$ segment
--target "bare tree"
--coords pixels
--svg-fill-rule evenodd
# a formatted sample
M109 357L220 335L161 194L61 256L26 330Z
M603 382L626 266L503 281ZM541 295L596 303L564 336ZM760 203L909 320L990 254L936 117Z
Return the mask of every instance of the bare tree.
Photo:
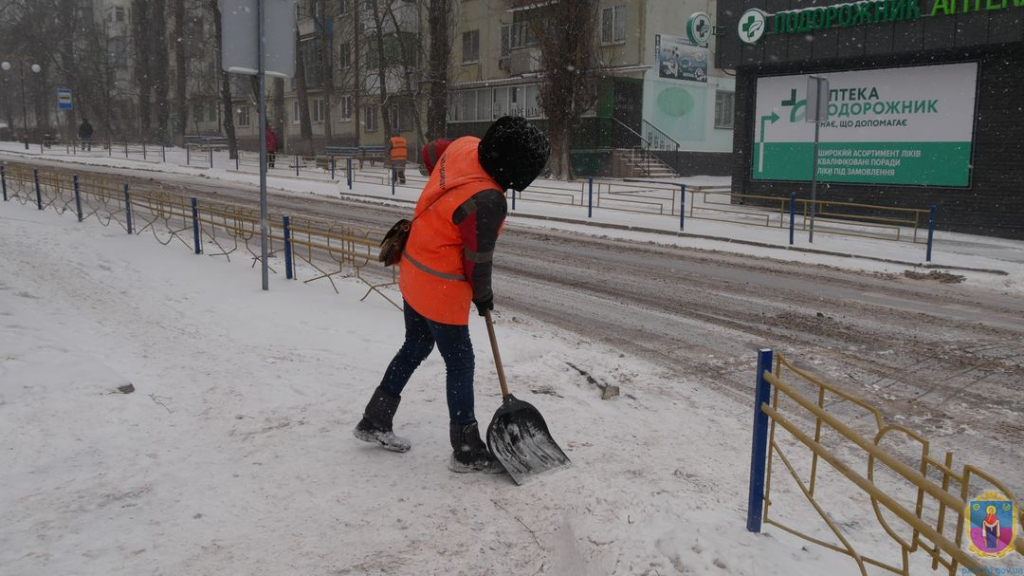
M135 55L134 60L134 78L138 92L138 103L140 135L144 138L149 134L152 116L151 106L153 91L153 79L154 75L152 54L153 44L150 36L154 18L151 11L152 3L148 0L134 0L132 4L133 16L132 20Z
M152 70L155 77L154 83L156 115L160 142L166 144L169 140L169 104L168 100L169 82L167 72L169 61L169 55L167 41L167 25L166 0L154 0L152 9L154 15L152 33L153 48L152 52L153 62Z
M187 130L188 120L188 112L186 74L186 45L184 40L185 36L185 0L173 0L173 10L174 30L176 35L175 52L175 68L176 72L175 83L175 99L177 107L177 124L175 132L175 139L178 146L185 146L184 137Z
M230 77L221 64L221 49L223 41L223 36L221 16L217 0L209 0L208 4L213 16L217 66L220 78L220 94L223 111L222 120L222 125L227 135L229 148L229 159L237 159L238 151L237 140L234 121Z
M456 27L453 0L429 0L428 12L429 44L427 80L429 84L429 96L427 112L427 138L431 140L444 137L447 131L447 123L450 75L451 71L451 57Z
M328 32L327 22L331 17L328 13L328 0L315 0L318 4L318 21L320 48L322 56L320 60L321 68L322 84L324 91L324 102L323 112L324 132L326 145L330 145L332 138L332 123L331 112L334 101L333 87L334 81L332 64L333 60L332 55L331 36Z
M552 151L550 165L555 178L566 179L571 178L570 150L571 136L579 126L582 115L592 108L596 102L596 77L600 70L594 47L596 29L598 0L572 0L554 3L537 1L515 2L517 6L529 8L533 16L529 21L530 30L539 45L543 76L540 88L540 105L546 117Z
M296 72L297 98L299 107L300 119L300 132L303 143L301 147L304 154L311 154L313 150L312 135L312 128L309 110L309 102L307 85L306 64L304 56L302 52L302 43L297 31L296 36Z

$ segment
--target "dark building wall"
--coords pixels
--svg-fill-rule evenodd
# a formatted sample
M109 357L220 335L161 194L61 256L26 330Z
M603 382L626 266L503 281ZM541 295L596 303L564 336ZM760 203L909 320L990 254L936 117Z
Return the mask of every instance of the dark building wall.
M722 0L719 4L719 17L729 36L720 43L719 64L737 69L736 102L732 180L735 191L784 197L795 191L800 198L810 198L810 183L754 181L750 180L754 131L754 114L757 78L770 75L803 74L978 61L979 88L976 103L971 184L966 188L947 188L827 183L819 183L819 198L907 208L926 208L934 203L938 208L938 229L1024 239L1024 83L1024 8L925 18L917 21L836 29L811 35L766 35L756 47L746 47L736 38L735 27L741 13L751 7L759 7L768 12L832 4L791 0L744 1Z

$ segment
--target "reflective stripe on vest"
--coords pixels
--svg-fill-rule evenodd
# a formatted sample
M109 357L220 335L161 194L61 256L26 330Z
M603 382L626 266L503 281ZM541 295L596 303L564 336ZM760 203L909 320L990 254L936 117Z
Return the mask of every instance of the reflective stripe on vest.
M466 280L465 275L455 275L443 273L430 268L421 263L406 253L403 254L403 258L408 260L412 264L424 272L445 280L449 280L462 281Z

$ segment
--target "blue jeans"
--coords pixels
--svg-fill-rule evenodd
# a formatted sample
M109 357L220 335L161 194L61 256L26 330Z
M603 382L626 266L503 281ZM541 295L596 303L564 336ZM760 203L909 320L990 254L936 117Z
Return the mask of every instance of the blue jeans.
M384 390L399 396L416 369L430 354L436 344L446 364L447 378L447 400L451 424L467 425L475 422L473 383L475 363L474 353L467 326L442 324L429 320L414 310L408 303L404 301L405 333L405 342L388 367L380 385Z

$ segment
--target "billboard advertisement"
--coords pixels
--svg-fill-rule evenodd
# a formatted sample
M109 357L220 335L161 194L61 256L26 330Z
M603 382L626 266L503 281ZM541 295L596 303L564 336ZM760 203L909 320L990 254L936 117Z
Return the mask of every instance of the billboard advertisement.
M969 187L977 84L977 62L944 65L823 73L830 83L828 121L820 125L820 142L818 160L818 179L824 182L955 187ZM814 124L805 122L807 75L758 78L757 86L751 178L757 180L810 181L812 177Z
M708 61L708 49L705 47L692 45L685 37L655 34L655 54L658 77L662 79L706 82L708 75L707 69Z

